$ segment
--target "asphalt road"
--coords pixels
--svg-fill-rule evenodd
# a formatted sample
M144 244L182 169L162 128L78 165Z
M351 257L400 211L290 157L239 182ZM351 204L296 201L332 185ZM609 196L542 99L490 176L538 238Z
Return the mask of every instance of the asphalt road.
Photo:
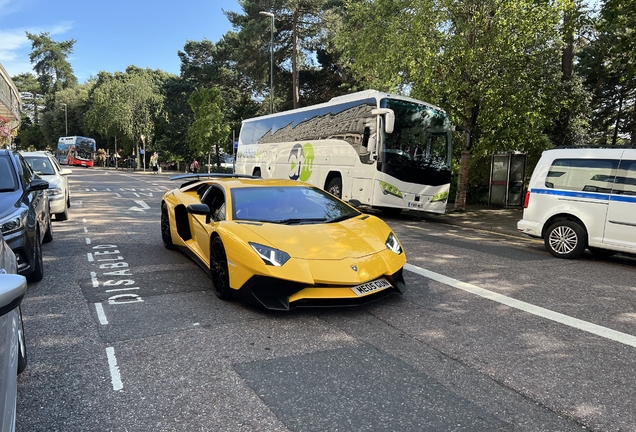
M535 241L437 223L400 218L386 219L403 243L407 254L406 292L360 308L302 309L283 314L260 311L234 301L224 302L214 296L209 278L191 259L162 247L159 222L161 194L173 185L163 176L125 172L73 169L70 220L54 223L54 241L44 246L44 281L29 285L23 308L29 363L18 382L17 431L503 431L636 430L635 382L636 354L636 260L624 257L596 260L589 254L576 261L555 260Z

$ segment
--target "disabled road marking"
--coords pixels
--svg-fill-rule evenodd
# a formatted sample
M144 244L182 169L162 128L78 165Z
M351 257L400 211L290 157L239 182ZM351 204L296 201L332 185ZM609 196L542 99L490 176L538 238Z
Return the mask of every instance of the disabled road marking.
M636 337L628 334L617 331L575 318L515 299L442 275L407 263L404 267L404 269L444 284L479 296L535 315L544 318L608 339L630 346L636 347Z

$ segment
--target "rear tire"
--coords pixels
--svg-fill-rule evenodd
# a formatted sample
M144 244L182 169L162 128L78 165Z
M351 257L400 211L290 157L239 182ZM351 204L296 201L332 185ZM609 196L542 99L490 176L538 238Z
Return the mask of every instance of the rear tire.
M333 177L329 182L326 189L327 192L340 199L342 198L342 179L339 177Z
M587 232L578 223L567 220L562 220L556 222L549 227L545 234L544 243L547 250L554 256L558 258L569 259L573 259L579 257L584 251L587 246Z
M18 366L17 373L20 374L26 369L27 365L26 338L25 337L21 308L18 308L19 321L18 324Z
M162 202L161 211L161 229L162 239L164 247L170 250L174 249L174 245L172 240L170 228L170 222L166 204Z
M231 296L231 289L229 285L229 276L226 252L225 251L224 246L220 237L216 237L212 240L210 258L210 269L213 286L216 295L219 299L228 300Z
M261 175L261 171L258 167L256 170L255 168L252 175L256 177L262 177Z

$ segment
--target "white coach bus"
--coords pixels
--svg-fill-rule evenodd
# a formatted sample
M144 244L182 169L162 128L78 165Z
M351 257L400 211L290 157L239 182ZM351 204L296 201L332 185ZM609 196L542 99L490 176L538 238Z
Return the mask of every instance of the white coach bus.
M452 148L450 120L445 111L433 105L407 97L393 95L373 90L369 90L334 98L326 103L244 120L239 136L236 160L236 173L260 176L264 178L286 178L308 182L321 188L346 201L356 200L364 205L378 208L389 214L399 213L403 208L444 214L450 185Z

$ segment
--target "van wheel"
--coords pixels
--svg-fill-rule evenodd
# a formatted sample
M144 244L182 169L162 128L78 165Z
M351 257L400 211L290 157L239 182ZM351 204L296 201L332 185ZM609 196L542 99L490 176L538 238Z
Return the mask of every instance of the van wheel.
M545 234L544 241L546 249L554 256L558 258L569 259L573 259L579 257L584 251L587 246L587 233L578 223L566 220L562 220L556 222L549 227Z

